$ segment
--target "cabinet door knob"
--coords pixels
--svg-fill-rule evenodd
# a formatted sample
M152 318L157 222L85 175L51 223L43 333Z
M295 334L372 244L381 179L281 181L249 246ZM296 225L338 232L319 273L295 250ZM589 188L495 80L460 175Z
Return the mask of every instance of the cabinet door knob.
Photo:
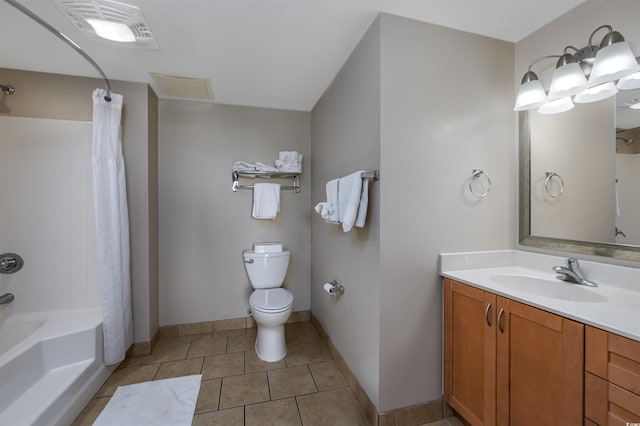
M491 320L489 316L489 312L490 312L492 305L491 303L488 303L485 310L485 316L486 322L489 327L491 327Z
M502 325L501 319L505 309L501 308L498 315L497 319L498 327L501 333L504 333L504 329Z

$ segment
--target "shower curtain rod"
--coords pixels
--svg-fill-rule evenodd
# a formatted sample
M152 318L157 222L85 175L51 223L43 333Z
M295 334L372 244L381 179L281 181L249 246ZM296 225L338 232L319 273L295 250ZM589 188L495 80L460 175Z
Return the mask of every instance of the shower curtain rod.
M15 0L5 0L5 2L12 6L45 28L50 32L73 48L77 52L95 68L100 73L106 84L106 94L104 98L107 102L111 102L111 85L106 75L96 62L81 48L72 40L67 36L56 29L51 25L38 16L30 10Z

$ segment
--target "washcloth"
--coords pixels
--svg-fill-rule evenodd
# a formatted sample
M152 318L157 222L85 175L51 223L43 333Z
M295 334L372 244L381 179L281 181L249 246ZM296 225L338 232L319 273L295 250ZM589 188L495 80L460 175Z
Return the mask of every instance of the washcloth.
M344 232L348 232L352 229L358 215L359 205L362 193L362 173L365 171L358 171L345 177L339 179L338 186L338 208L339 218Z
M253 204L252 217L256 219L275 219L276 216L280 209L279 205L280 195L280 184L272 183L255 183L253 191Z

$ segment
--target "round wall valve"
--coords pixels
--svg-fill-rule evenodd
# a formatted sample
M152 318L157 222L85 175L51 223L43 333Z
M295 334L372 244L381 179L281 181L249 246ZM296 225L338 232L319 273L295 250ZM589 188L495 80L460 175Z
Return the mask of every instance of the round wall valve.
M20 270L23 266L24 262L22 258L18 254L12 253L5 253L0 255L0 273L7 274L11 274L16 272Z

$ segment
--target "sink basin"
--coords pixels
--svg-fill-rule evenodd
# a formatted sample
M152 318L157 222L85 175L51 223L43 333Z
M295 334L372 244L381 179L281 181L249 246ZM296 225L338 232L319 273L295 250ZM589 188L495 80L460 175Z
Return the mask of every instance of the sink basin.
M547 298L586 303L598 303L607 302L608 298L591 289L581 285L566 282L556 279L548 279L529 275L511 274L499 274L488 277L496 284L508 287L512 289Z

